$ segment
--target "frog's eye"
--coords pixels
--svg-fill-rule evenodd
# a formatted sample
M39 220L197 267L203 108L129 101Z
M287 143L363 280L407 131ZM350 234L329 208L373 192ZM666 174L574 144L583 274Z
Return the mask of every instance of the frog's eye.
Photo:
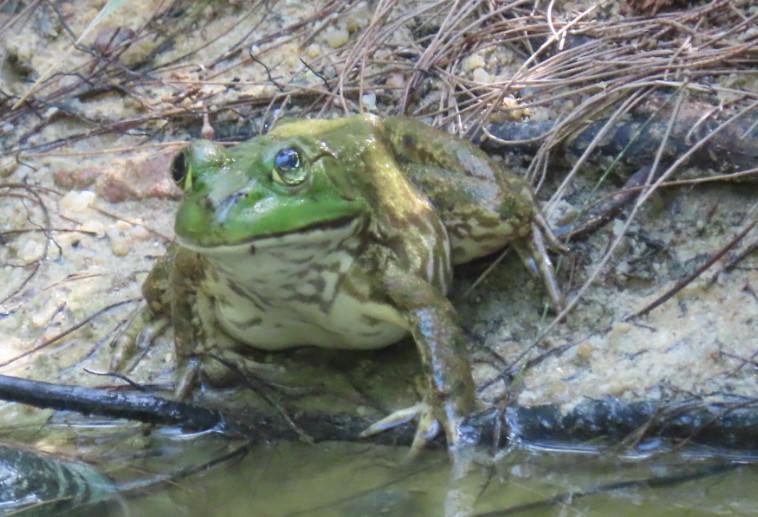
M272 179L277 183L289 186L295 186L304 182L307 176L307 170L303 166L299 150L292 147L280 149L274 158L274 165L272 173Z
M182 151L175 156L171 164L170 170L175 183L184 190L189 190L192 186L192 177L191 172L187 165L184 152Z

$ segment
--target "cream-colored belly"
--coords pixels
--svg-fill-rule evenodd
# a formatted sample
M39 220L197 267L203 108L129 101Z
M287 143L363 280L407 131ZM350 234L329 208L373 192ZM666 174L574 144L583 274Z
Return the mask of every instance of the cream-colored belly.
M359 236L362 220L357 220L345 227L317 229L308 233L290 234L255 241L250 245L235 245L202 251L208 260L206 275L201 289L213 306L207 309L226 334L245 344L264 350L277 350L306 345L345 349L374 349L395 343L407 334L406 320L391 305L374 301L369 273L356 264L355 258L365 239ZM440 222L444 239L444 253L440 253L437 235L428 229L435 238L421 239L416 245L426 251L424 258L412 269L426 275L430 281L439 274L443 291L450 276L446 235Z
M351 236L358 230L347 228L316 230L308 234L295 234L257 241L254 253L247 259L242 247L217 248L209 257L208 272L202 289L212 302L216 320L225 332L237 340L256 348L267 350L277 350L305 345L313 345L326 348L369 349L387 346L401 339L406 333L404 320L391 305L371 302L367 274L356 265L354 256L362 241Z
M338 292L329 306L294 301L284 302L280 300L268 303L233 291L227 287L221 296L217 296L215 306L216 318L226 333L238 340L253 347L266 350L278 350L305 345L313 345L326 348L355 349L372 349L386 346L396 342L407 334L400 316L393 308L387 305L357 300L345 292Z

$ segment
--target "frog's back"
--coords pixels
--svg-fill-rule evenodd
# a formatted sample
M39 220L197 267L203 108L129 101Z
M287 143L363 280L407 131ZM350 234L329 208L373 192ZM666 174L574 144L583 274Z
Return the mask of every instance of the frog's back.
M450 237L453 263L458 264L493 253L513 240L527 236L530 231L530 224L535 212L535 203L532 192L526 182L505 168L471 143L424 124L414 119L403 117L390 117L384 121L385 132L398 162L409 180L429 198L446 227Z

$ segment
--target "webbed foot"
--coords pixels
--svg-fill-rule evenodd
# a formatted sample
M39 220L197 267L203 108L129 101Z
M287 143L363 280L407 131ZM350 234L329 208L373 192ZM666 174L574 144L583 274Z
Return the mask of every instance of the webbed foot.
M455 412L452 407L448 409L442 423L438 417L434 407L426 402L421 402L416 405L398 410L385 417L371 425L359 434L362 438L374 435L405 424L415 419L418 423L412 444L409 453L409 458L415 458L444 428L449 450L454 451L468 442L463 424L464 419Z
M440 424L434 413L433 409L427 402L421 402L416 405L398 410L376 422L361 432L359 436L362 438L374 435L405 424L417 418L418 423L409 454L411 458L415 457L438 435L441 428Z
M218 353L206 353L184 357L180 357L177 373L177 381L175 391L176 397L180 400L187 397L196 386L202 381L214 386L224 386L234 384L239 384L239 381L253 377L265 379L275 378L283 374L285 370L282 366L258 362L232 350L226 350Z

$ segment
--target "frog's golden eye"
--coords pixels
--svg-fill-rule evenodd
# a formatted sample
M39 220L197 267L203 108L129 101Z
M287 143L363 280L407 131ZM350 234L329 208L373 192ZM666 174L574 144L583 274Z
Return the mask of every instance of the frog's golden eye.
M280 149L274 158L274 165L272 173L272 179L277 183L289 186L295 186L304 182L307 176L307 170L303 166L299 149L292 147Z
M192 186L192 177L190 168L187 165L184 152L182 151L175 156L171 164L170 170L175 183L184 190L189 190Z

